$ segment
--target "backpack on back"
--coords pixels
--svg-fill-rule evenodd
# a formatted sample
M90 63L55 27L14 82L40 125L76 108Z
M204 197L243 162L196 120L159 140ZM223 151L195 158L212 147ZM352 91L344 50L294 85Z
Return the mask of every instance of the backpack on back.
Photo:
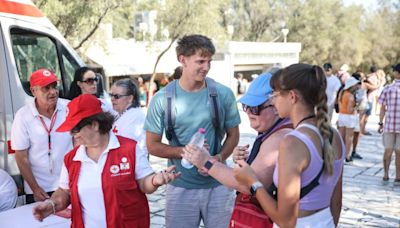
M175 122L175 112L173 112L175 105L175 93L177 80L174 80L165 87L165 91L166 103L164 121L165 130L166 138L170 141L174 141L177 145L182 146L177 137L174 130ZM220 138L219 135L223 132L219 126L220 118L218 94L216 87L216 83L213 79L206 77L206 84L208 93L208 97L210 102L210 110L212 119L212 123L214 127L215 131L215 141L214 146L212 151L214 155L217 154L218 147L218 143Z

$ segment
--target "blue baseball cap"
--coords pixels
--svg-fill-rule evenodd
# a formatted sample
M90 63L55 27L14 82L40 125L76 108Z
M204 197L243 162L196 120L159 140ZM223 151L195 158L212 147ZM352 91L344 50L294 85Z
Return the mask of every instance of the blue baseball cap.
M272 93L272 89L270 86L270 80L272 76L271 72L267 72L260 75L255 79L252 81L247 91L239 100L239 102L249 106L257 106L262 104L266 102L269 98Z

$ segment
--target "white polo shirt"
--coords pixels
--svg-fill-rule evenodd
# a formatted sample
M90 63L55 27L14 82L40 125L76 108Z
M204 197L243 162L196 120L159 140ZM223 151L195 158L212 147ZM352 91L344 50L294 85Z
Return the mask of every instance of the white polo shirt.
M66 106L69 101L64 99L59 98L56 105L57 115L52 129L50 133L51 139L51 153L52 165L50 162L48 151L48 134L40 119L40 115L49 130L51 122L51 119L39 114L34 101L24 106L17 111L12 125L11 134L11 146L13 150L23 150L28 149L28 157L34 177L41 188L43 188L46 192L55 191L58 187L58 182L63 162L64 155L72 149L72 136L67 132L56 132L56 130L64 121L66 117ZM24 184L25 191L28 195L33 193L26 180ZM53 168L52 172L50 172L51 164Z
M73 159L75 161L80 161L81 165L78 182L78 193L82 209L84 223L85 227L106 227L106 216L104 198L102 188L102 174L109 150L119 148L120 144L116 136L111 131L110 133L109 143L107 147L102 153L97 163L87 156L85 147L81 145L78 149ZM136 149L135 180L144 178L154 172L143 152L140 152L140 148L137 144ZM59 187L65 189L69 189L69 176L65 165L63 163L60 178Z
M18 194L17 192L17 188L16 184L12 178L8 173L1 169L0 170L0 212L14 208L16 204Z
M141 107L136 108L131 108L127 110L120 116L116 120L113 125L113 132L117 135L132 139L136 141L139 145L147 157L148 153L146 142L146 133L143 128L146 116Z

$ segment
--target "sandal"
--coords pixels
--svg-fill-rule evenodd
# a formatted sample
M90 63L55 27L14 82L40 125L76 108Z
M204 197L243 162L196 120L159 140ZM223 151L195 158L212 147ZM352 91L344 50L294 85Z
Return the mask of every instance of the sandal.
M394 182L400 182L400 179L395 179Z
M388 181L389 179L389 177L383 177L382 180L384 181ZM400 180L396 180L399 181L400 181Z

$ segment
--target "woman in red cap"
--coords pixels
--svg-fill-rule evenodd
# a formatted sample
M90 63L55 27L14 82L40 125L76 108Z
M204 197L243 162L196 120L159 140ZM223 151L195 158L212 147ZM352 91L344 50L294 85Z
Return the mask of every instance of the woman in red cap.
M181 174L174 172L175 166L169 167L165 170L155 174L143 153L139 152L140 148L134 140L114 135L111 130L114 119L113 115L102 111L100 102L94 95L84 94L71 101L68 105L68 113L65 121L56 131L69 131L79 146L70 151L64 158L64 162L60 178L60 186L50 199L40 203L33 208L33 215L40 221L51 214L64 209L70 204L72 205L72 222L71 227L149 227L150 223L148 202L145 193L149 194L157 190L157 188L172 181Z

